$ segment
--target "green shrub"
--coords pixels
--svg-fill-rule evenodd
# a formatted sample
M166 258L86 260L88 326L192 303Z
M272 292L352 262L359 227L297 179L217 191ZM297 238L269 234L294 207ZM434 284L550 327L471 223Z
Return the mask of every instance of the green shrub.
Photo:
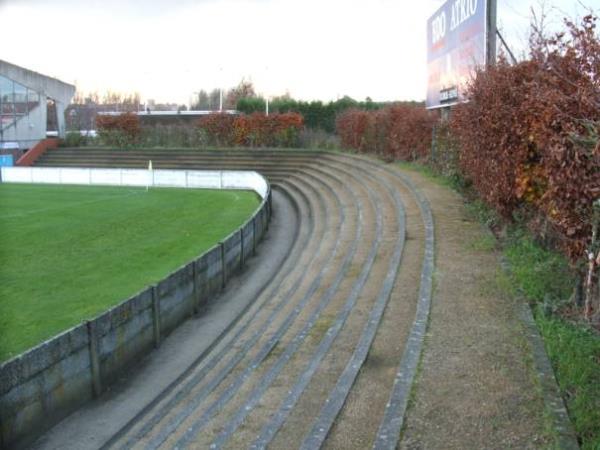
M151 126L143 126L140 139L140 145L146 147L180 147L189 148L204 147L209 144L208 137L204 131L193 125L155 125Z
M74 131L70 132L67 132L65 137L60 146L71 147L79 147L87 145L92 138L81 134L79 131Z
M330 150L336 150L341 148L340 140L338 136L320 129L315 129L305 128L300 133L299 138L299 145L301 148Z

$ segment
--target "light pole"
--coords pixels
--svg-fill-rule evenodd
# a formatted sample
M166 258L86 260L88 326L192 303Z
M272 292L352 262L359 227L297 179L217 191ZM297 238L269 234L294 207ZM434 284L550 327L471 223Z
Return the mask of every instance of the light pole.
M269 95L267 94L265 94L265 101L266 99L265 106L265 115L268 116L269 114ZM266 78L268 78L268 66L265 66L265 75L267 75Z
M219 68L220 75L219 86L220 84L219 93L219 112L222 112L223 106L223 101L222 82L222 67Z

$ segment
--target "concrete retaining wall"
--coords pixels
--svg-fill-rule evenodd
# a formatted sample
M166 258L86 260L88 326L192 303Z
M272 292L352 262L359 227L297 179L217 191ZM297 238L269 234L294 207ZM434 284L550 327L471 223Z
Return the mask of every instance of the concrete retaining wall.
M160 344L162 338L194 313L201 311L204 304L219 293L233 274L241 269L246 258L252 254L267 230L271 212L271 193L268 187L259 209L245 224L211 249L172 273L154 286L149 287L99 316L67 331L0 365L0 448L18 448L27 445L43 432L88 401L98 395L119 376L122 371Z

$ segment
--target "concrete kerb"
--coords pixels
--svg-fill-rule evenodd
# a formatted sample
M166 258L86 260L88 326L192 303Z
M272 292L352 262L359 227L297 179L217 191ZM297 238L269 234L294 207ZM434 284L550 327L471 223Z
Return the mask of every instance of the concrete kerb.
M533 358L534 366L539 383L546 411L550 415L556 434L556 444L558 448L565 450L576 450L580 448L575 430L570 418L564 401L561 395L560 389L551 363L545 348L543 339L535 322L530 306L524 301L520 307L520 317L524 325L531 349Z
M203 301L217 294L223 287L231 271L227 269L226 258L219 258L219 267L214 267L216 247L220 247L221 255L233 239L238 241L230 251L230 259L240 258L238 270L242 268L248 255L244 253L244 226L252 229L252 251L264 235L268 223L271 192L270 186L253 216L216 246L210 249L191 262L183 265L157 284L143 290L100 315L68 330L0 365L0 441L3 447L19 448L30 444L36 437L89 400L100 395L117 377L120 373L149 351L159 346L163 337L177 325L190 317L190 311L199 313Z

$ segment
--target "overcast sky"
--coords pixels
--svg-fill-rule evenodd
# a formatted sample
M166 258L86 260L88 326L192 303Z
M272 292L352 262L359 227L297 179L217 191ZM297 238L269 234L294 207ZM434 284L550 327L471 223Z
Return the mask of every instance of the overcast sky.
M219 86L228 87L237 84L243 78L251 80L259 93L274 96L288 92L295 98L328 100L347 95L361 100L369 96L375 100L424 100L426 87L426 21L444 1L438 0L28 0L0 0L0 21L2 32L0 59L73 83L83 92L112 90L124 92L140 92L143 98L188 103L194 92ZM510 45L518 53L522 53L527 34L531 6L539 10L539 0L498 0L499 25ZM577 0L546 0L555 27L563 15L577 18L586 12ZM600 12L600 0L581 0L586 5Z

